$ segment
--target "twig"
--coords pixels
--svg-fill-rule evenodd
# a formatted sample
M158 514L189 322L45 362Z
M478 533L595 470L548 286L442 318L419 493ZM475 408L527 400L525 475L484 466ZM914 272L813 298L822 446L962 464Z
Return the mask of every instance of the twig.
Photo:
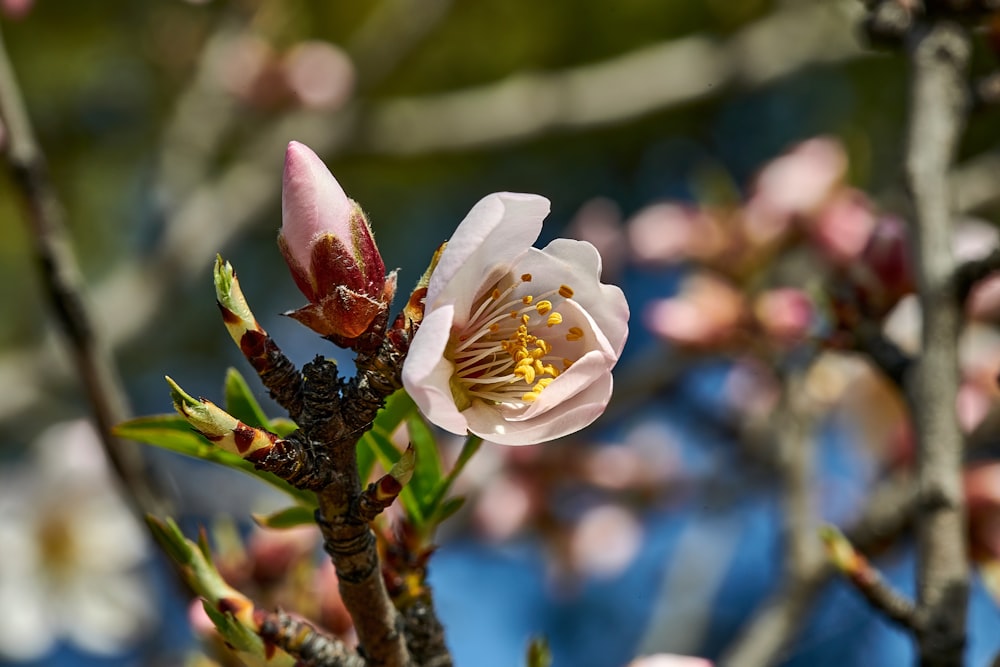
M739 667L765 667L776 663L798 633L816 598L835 571L825 559L814 559L807 570L802 571L797 581L787 581L753 616L751 621L731 646L727 648L718 664ZM915 486L910 480L893 478L882 482L870 496L863 516L849 532L849 539L861 551L868 552L879 545L892 541L909 526L915 513L917 496Z
M920 632L920 621L915 604L890 585L870 562L853 547L848 539L836 527L826 526L821 531L821 535L831 561L837 569L845 575L862 595L888 618L909 631Z
M320 632L307 622L291 616L280 609L274 612L255 611L254 620L258 627L258 633L262 639L285 651L297 659L297 665L301 667L366 667L368 664L363 657L352 651L342 642Z
M969 587L961 474L963 441L954 412L958 386L957 338L962 317L952 289L956 265L951 251L952 213L948 176L962 129L967 105L966 71L971 51L968 35L957 24L945 19L932 19L916 28L908 48L911 71L910 116L906 146L905 173L914 204L916 267L923 322L923 351L909 380L909 396L918 444L919 519L918 524L918 607L923 620L917 634L921 665L961 666L966 638L966 609Z
M100 439L109 461L129 493L129 501L140 516L147 512L164 512L164 500L153 491L152 482L138 449L120 441L112 435L111 429L129 415L129 407L115 364L95 325L84 296L83 280L66 230L64 212L48 173L45 158L37 142L0 32L0 120L6 128L7 140L6 159L26 210L26 219L43 280L70 348L78 377L83 384L92 409Z

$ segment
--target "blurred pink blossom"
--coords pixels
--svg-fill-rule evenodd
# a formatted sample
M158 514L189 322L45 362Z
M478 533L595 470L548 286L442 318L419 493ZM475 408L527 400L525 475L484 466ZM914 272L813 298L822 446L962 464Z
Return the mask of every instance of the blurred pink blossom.
M845 188L840 190L826 203L822 206L809 226L809 230L814 242L822 253L835 264L845 264L856 260L867 246L876 225L873 207L865 194L857 190Z
M499 542L507 540L514 536L529 520L534 504L531 493L525 481L502 472L487 482L481 492L474 507L473 518L478 529L488 539Z
M755 181L752 195L746 207L749 225L762 231L769 228L781 229L790 218L815 214L843 181L847 168L847 155L840 143L830 138L816 138L798 144L787 153L765 165Z
M976 284L972 289L966 303L966 310L969 317L974 320L996 323L1000 321L1000 272L989 276Z
M814 308L810 297L802 290L795 288L779 288L762 292L754 301L753 311L759 325L766 335L780 342L794 342L803 339L809 332L813 322Z
M695 207L664 203L648 206L637 213L628 223L628 240L633 259L640 264L668 264L694 258L705 259L719 253L730 240L709 213Z
M588 509L574 526L569 543L569 556L574 569L584 574L599 577L611 577L621 572L629 566L641 547L643 538L643 529L634 513L616 505L607 504Z
M30 12L34 5L34 0L0 0L0 13L10 19L21 19L27 16Z
M603 197L598 197L585 202L577 212L566 229L566 237L588 242L595 246L601 256L605 276L612 277L618 275L624 266L627 258L627 237L623 226L621 209L614 201Z
M353 93L356 75L353 63L343 50L325 41L311 40L298 43L283 56L283 67L287 85L304 108L329 111L340 108L348 101Z
M643 315L647 326L652 333L680 345L695 347L709 347L726 342L736 331L745 316L746 306L743 294L728 282L716 274L705 271L700 271L687 276L677 296L653 302Z

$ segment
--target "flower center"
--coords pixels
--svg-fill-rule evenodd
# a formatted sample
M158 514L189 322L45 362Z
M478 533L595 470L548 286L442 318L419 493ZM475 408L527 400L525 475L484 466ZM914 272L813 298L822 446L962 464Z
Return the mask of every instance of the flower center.
M524 274L502 291L498 284L476 307L469 322L454 338L450 347L456 370L452 385L470 400L476 398L493 403L521 407L536 400L543 390L576 360L556 354L550 341L560 336L571 342L583 339L583 331L577 327L570 327L564 332L558 331L563 325L563 317L556 308L564 301L573 297L573 289L567 285L535 295L514 296L516 290L532 280L531 274Z

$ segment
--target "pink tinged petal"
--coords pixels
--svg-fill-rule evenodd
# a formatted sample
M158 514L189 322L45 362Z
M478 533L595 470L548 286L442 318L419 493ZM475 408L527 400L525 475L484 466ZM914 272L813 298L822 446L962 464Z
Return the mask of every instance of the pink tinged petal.
M151 601L151 592L137 573L118 573L114 575L94 576L77 580L61 593L66 604L63 631L72 643L89 653L108 655L118 653L138 639L140 635L149 630L156 617L156 607Z
M505 421L497 418L498 410L479 401L463 413L467 417L470 431L491 442L504 445L516 446L538 444L570 434L590 425L603 413L612 393L613 385L612 375L608 373L602 375L585 389L539 418L525 421Z
M454 306L446 305L428 312L412 341L402 372L402 379L405 389L426 417L434 424L452 433L463 435L468 431L466 418L458 410L451 389L451 380L454 373L454 365L443 356L450 336L454 313Z
M602 375L610 374L610 366L608 358L599 351L594 350L586 353L568 369L562 373L547 387L541 391L536 399L520 414L508 417L510 421L518 422L536 419L556 408L600 379Z
M630 310L622 290L616 286L599 283L601 272L601 257L594 246L586 242L560 238L553 241L542 250L531 249L517 267L518 273L523 266L527 272L534 272L557 287L562 284L570 286L573 291L572 300L580 304L594 321L619 356L627 339ZM544 264L538 255L544 255L549 259Z
M342 188L317 155L303 144L292 140L287 147L282 193L282 223L281 234L287 245L289 254L298 265L306 270L311 264L312 244L319 237L327 233L345 240L352 238L351 221L354 205L348 198Z
M814 239L819 248L834 262L843 264L856 260L865 249L876 227L876 220L872 205L866 196L859 191L847 189L841 191L819 212L812 231Z
M838 141L827 138L816 138L799 144L786 154L767 164L757 178L753 200L759 206L777 214L802 215L814 212L845 177L847 168L847 155Z
M426 301L429 309L434 307L447 288L447 301L455 302L457 319L461 322L477 296L468 289L469 285L479 285L484 274L491 273L497 266L509 266L532 245L540 233L543 221L550 209L550 202L545 198L536 195L504 192L487 195L473 207L451 237L430 279Z
M637 658L626 667L713 667L713 663L704 658L672 654L660 653Z

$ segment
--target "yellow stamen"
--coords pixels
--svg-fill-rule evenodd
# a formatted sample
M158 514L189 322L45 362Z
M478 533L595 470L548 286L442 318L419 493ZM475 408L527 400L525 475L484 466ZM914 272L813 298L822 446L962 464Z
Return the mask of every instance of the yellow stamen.
M563 358L562 361L564 370L568 369L573 365L574 361L570 359L566 358Z
M549 300L544 300L536 304L535 308L540 315L546 315L552 308L552 304Z
M571 327L565 337L567 341L573 342L579 340L583 338L584 334L581 328L577 327Z
M567 285L561 285L558 294L564 298L568 299L573 297L574 293L573 289Z
M521 279L524 282L531 282L532 280L532 276L530 273L529 273L522 274Z
M500 290L495 288L492 292L491 297L494 300L499 300L501 294Z
M530 403L534 401L538 398L538 394L534 392L529 392L522 395L521 400L525 402Z
M498 332L500 328L499 324L495 323L489 327L489 330L493 333L494 333Z
M557 312L553 312L547 319L547 326L551 327L562 323L563 320L561 314Z
M529 295L522 297L522 301L525 305L529 305L531 304L533 300L533 296Z

